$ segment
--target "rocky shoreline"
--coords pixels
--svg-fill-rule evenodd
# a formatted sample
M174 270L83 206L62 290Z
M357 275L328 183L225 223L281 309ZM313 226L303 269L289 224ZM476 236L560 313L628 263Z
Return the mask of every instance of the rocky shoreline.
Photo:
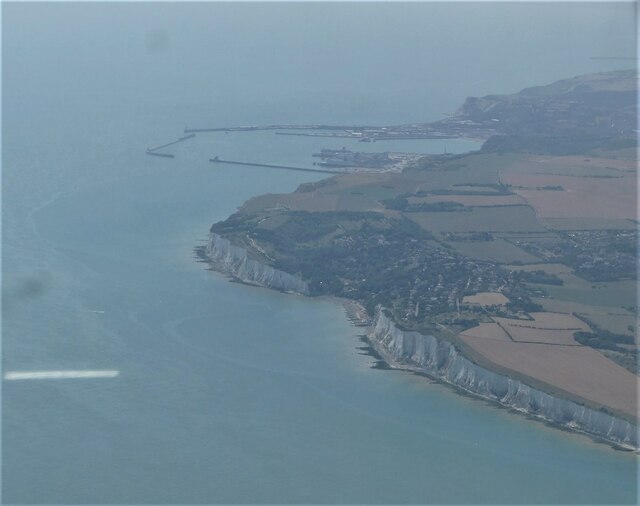
M621 449L639 451L638 428L629 422L600 411L537 390L519 381L481 367L466 358L449 342L427 335L402 330L379 308L373 320L360 305L353 301L343 301L347 316L353 324L366 328L366 338L375 351L391 368L402 369L425 375L480 398L485 399L561 428L585 434ZM247 250L212 232L206 247L201 249L201 254L214 268L241 282L274 289L285 292L309 295L308 284L300 278L272 267L252 258Z

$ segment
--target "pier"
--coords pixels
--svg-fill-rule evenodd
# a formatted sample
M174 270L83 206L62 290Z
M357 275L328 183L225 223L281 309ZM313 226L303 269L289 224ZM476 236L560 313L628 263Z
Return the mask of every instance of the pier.
M294 136L316 137L343 138L361 138L361 136L345 133L311 133L289 132L283 132L277 131L275 135Z
M210 128L185 128L183 133L191 133L214 132L240 132L245 131L268 130L273 128L268 127L248 126L246 127L232 127Z
M185 127L184 133L213 132L240 132L253 131L276 130L354 130L358 131L363 130L377 129L378 127L369 126L337 125L289 125L283 124L281 125L249 126L229 127L205 128L191 128Z
M416 140L425 139L429 140L438 139L452 139L459 138L459 135L442 135L429 133L427 134L415 134L377 135L372 137L374 141L395 140Z
M195 137L195 133L191 133L193 134L183 136L174 141L169 142L155 147L147 148L147 153L150 153L156 151L165 147L179 143Z
M153 151L147 150L146 153L148 155L160 157L170 158L174 158L176 157L172 154L158 153Z
M374 142L378 140L409 140L432 139L446 139L461 138L461 132L446 125L445 128L438 127L434 128L432 124L416 124L380 127L376 126L356 125L296 124L273 124L271 125L257 125L230 127L202 128L185 128L184 133L213 132L229 132L274 131L276 135L315 137L342 138L356 139L363 142Z
M268 164L251 162L224 160L217 157L209 159L210 162L219 163L238 165L259 167L289 170L309 172L323 173L336 175L344 173L343 171L327 170L321 169L307 168L288 166L281 165L275 164Z

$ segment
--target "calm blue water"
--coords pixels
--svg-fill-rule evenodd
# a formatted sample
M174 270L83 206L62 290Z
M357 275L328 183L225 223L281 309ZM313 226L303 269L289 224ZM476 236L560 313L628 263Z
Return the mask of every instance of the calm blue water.
M312 163L311 152L327 146L428 152L463 151L477 146L469 141L424 141L366 144L351 141L277 136L271 132L204 135L169 149L177 158L165 161L144 155L144 148L176 138L185 126L299 122L392 122L435 118L463 100L427 68L408 70L402 83L388 72L402 70L389 60L392 49L421 41L422 25L388 7L368 6L367 17L389 38L388 17L404 25L383 47L358 27L356 43L342 11L333 16L328 6L305 29L282 22L279 8L303 23L305 9L293 4L263 12L262 23L247 21L241 8L191 12L175 6L59 6L4 6L3 153L3 370L118 369L121 375L114 379L2 382L2 490L4 503L108 504L307 503L635 503L637 458L505 412L405 373L370 369L371 359L360 352L358 335L338 305L234 284L194 260L192 250L205 239L210 223L225 218L248 197L267 192L287 192L321 175L209 164L210 155L295 165ZM332 18L337 31L323 52L301 36L320 33ZM559 62L551 59L534 80L542 82L558 77ZM352 64L332 79L322 66L335 61ZM593 28L590 18L576 29L575 41L590 40L579 31ZM349 42L357 46L350 55L333 51ZM379 70L377 61L384 57L392 70ZM490 78L478 73L480 84Z

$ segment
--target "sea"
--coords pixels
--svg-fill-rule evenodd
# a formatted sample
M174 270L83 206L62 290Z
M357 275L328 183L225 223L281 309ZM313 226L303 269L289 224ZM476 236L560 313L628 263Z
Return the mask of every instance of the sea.
M324 148L423 153L464 152L480 147L476 140L417 140L359 143L354 140L274 135L274 131L205 133L165 149L174 159L146 156L145 148L177 139L188 128L294 123L394 124L436 120L456 110L466 96L508 92L578 74L627 67L625 61L594 59L590 56L619 54L633 38L628 4L524 5L511 4L170 3L2 3L2 154L2 371L2 504L636 504L638 456L539 423L407 372L376 369L361 340L362 328L351 326L340 304L235 283L198 261L193 249L205 243L210 225L229 216L247 199L263 193L286 193L326 175L209 163L210 157L312 167L312 153ZM8 372L108 371L104 376L11 380Z

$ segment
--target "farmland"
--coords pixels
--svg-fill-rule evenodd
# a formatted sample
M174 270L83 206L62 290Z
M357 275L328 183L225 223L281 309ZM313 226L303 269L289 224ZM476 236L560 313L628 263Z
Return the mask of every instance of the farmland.
M636 377L595 350L584 346L558 346L535 343L516 342L506 339L504 332L490 333L491 328L484 327L479 333L474 329L464 332L460 336L464 342L491 362L522 375L545 383L555 389L565 393L568 397L597 406L605 406L627 417L635 417L637 412Z
M491 195L435 195L426 197L415 197L408 199L412 203L427 203L446 202L451 201L459 203L466 207L483 206L495 206L518 205L526 204L526 201L521 197L517 195L499 195L495 196Z
M492 261L500 264L504 263L519 262L537 262L539 259L511 243L502 239L496 239L485 241L449 241L447 244L451 245L457 252L465 256L486 261Z
M465 208L465 211L460 211L447 213L427 212L411 213L408 217L426 230L440 232L493 232L526 231L537 232L546 230L537 220L534 212L529 206L519 205L515 206L480 207Z
M504 305L510 301L503 294L496 292L480 292L476 294L463 297L462 302L464 304L476 304L481 306Z
M594 218L620 220L635 218L636 206L636 194L634 184L635 176L581 177L541 174L517 174L513 173L505 176L503 180L507 184L536 210L539 218Z
M562 231L599 230L637 230L637 224L634 220L628 219L618 219L596 218L592 217L590 218L546 218L543 221L547 226L555 230Z
M618 334L636 334L636 340L638 339L637 332L637 325L638 321L636 316L633 312L623 308L608 306L589 305L547 298L533 298L534 302L540 304L546 311L567 313L574 314L579 317L588 320L597 326L610 332Z
M512 341L517 342L525 342L547 344L560 344L574 346L578 344L575 340L573 335L575 331L586 331L590 328L581 320L572 315L560 313L542 312L530 312L531 320L523 320L493 317L493 320L508 334Z
M635 219L637 210L636 166L632 161L609 158L600 158L568 156L558 157L532 157L518 160L502 172L501 181L520 196L534 208L538 217L545 219L616 220Z
M545 286L544 289L552 299L567 301L574 301L582 304L599 306L622 307L631 307L636 308L637 300L637 282L633 281L625 281L588 284L581 280L576 280L567 286Z
M382 305L401 327L452 340L474 360L551 392L632 418L636 408L637 349L634 343L636 331L636 281L635 162L628 151L599 152L580 156L544 156L528 154L473 153L465 155L433 155L422 158L402 171L339 175L302 186L292 194L259 196L247 202L228 220L211 229L248 248L252 256L308 281L312 295L335 295L360 302L370 314Z

